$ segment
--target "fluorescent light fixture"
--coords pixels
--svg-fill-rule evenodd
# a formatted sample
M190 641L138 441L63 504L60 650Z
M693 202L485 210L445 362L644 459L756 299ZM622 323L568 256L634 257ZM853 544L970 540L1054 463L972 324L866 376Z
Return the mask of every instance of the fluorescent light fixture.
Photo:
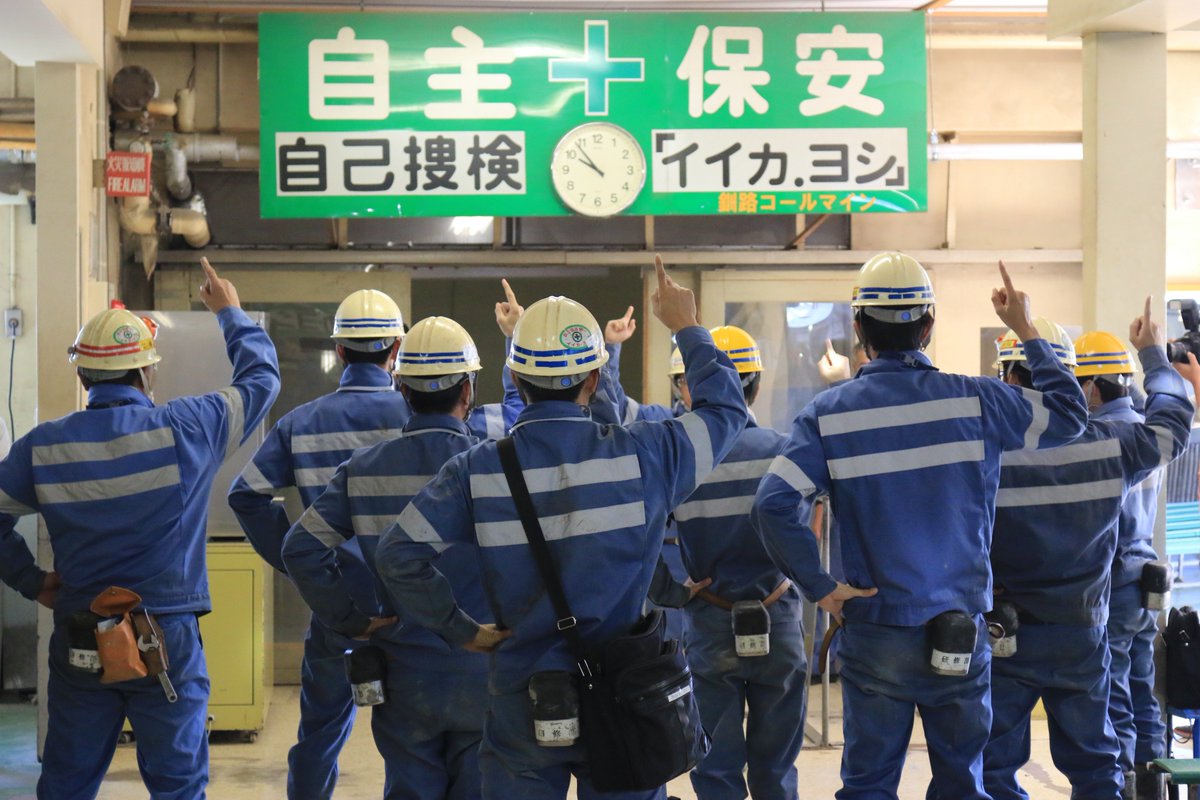
M472 237L478 236L491 229L494 217L488 216L456 216L451 220L450 229L451 233L457 236Z
M984 143L972 144L944 143L930 144L929 149L929 161L974 160L1050 160L1054 161L1083 160L1083 147L1081 143L1046 143Z
M1016 142L1012 143L931 143L928 148L928 157L930 161L972 160L979 161L1000 161L1009 160L1032 161L1042 160L1053 161L1077 161L1083 159L1083 143L1043 142ZM1168 142L1165 157L1169 159L1200 159L1200 141L1181 140Z

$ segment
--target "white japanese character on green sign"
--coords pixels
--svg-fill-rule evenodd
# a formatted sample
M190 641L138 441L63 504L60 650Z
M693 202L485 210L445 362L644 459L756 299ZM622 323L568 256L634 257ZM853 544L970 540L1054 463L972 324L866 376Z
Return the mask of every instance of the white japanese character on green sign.
M765 70L749 68L763 66L763 37L761 28L747 27L719 26L712 30L712 60L717 69L705 70L705 52L709 34L709 27L701 25L696 28L687 52L676 73L679 79L688 81L688 109L690 116L695 117L715 112L728 102L730 116L742 117L746 104L759 115L769 111L769 105L756 88L770 83L770 74ZM717 87L710 96L704 97L704 83ZM731 48L730 43L739 43L738 49Z
M499 73L480 73L480 64L511 64L516 58L515 49L499 47L485 47L482 38L464 26L456 26L450 35L461 47L431 47L424 51L425 60L431 65L460 67L457 73L431 75L427 82L430 89L460 92L460 99L456 102L429 103L424 110L425 116L431 119L507 119L516 116L516 105L506 102L484 102L480 97L480 91L508 89L512 83L510 75Z
M796 66L797 74L811 76L808 91L813 96L799 103L799 112L805 116L821 115L845 107L849 107L873 116L883 114L885 104L879 99L863 94L869 77L883 73L884 65L880 60L883 55L883 36L873 33L848 33L845 25L835 25L831 33L804 33L796 37L796 52L801 61ZM866 50L869 59L840 60L838 49ZM843 77L847 80L841 85L836 85L830 79L835 77ZM810 60L817 50L822 50L818 60Z
M388 43L383 40L356 40L354 31L349 27L342 27L335 40L310 40L308 51L309 116L317 120L385 120L390 113L389 90L389 64Z

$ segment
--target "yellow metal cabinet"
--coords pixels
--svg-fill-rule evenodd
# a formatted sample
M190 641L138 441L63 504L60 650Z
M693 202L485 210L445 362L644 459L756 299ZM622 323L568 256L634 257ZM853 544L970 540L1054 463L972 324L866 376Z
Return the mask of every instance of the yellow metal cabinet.
M211 683L209 713L212 718L212 730L258 732L264 727L274 677L273 656L273 584L270 569L247 542L210 542L207 551L210 591L214 612L201 618L200 625Z

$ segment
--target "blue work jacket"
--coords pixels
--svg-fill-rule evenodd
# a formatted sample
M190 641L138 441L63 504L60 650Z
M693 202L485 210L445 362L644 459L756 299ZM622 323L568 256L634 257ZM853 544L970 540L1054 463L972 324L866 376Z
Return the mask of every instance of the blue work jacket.
M274 499L283 488L296 487L304 508L310 506L325 489L340 464L356 449L397 437L411 415L407 403L394 386L391 374L372 364L348 364L342 375L338 390L297 407L279 419L253 457L230 488L228 500L250 542L261 557L278 570L286 571L281 554L283 540L291 526L283 503ZM369 617L378 615L379 601L375 595L373 578L366 566L357 542L351 541L337 548L346 587Z
M305 511L286 537L282 553L289 575L308 605L326 626L349 637L365 631L370 618L359 610L343 583L336 548L356 538L369 568L375 572L375 552L380 534L392 524L410 501L451 458L480 442L463 422L449 415L413 415L397 438L357 451L336 471L324 493ZM486 672L487 657L450 647L442 638L414 623L401 623L377 632L371 639L408 668L425 671ZM449 582L463 609L481 623L492 621L480 581L478 557L471 548L451 548L434 562ZM396 609L381 586L382 616L404 616L404 609Z
M949 609L981 614L992 607L992 583L988 560L1001 451L1064 445L1079 436L1087 422L1087 410L1081 390L1069 368L1058 362L1046 341L1037 338L1024 344L1034 383L1042 392L1009 386L996 379L942 374L919 352L883 352L861 369L855 379L822 392L798 415L789 441L760 485L752 514L754 523L774 559L812 601L834 590L837 582L821 568L817 540L807 525L815 499L828 493L841 536L841 549L847 584L879 588L876 596L847 601L845 619L914 627Z
M684 565L693 581L713 579L709 591L732 602L765 599L784 580L784 576L772 560L751 524L750 514L758 486L776 456L783 450L788 438L769 428L760 428L751 419L724 460L674 513Z
M1075 443L1049 452L1019 451L1003 456L991 559L998 596L1046 623L1093 626L1107 623L1110 576L1116 552L1120 514L1131 491L1179 454L1187 444L1193 412L1183 380L1168 364L1163 347L1150 347L1139 353L1145 371L1146 409L1145 422L1092 420Z
M41 513L54 555L54 567L63 580L55 610L57 616L88 608L96 595L113 584L134 590L152 613L207 612L211 610L206 567L207 513L212 483L220 466L261 422L278 394L280 382L276 352L267 334L238 308L228 307L216 314L233 368L232 385L215 393L174 399L159 407L134 387L98 382L89 391L87 409L41 424L17 441L0 469L0 578L30 599L38 594L44 575L14 527L17 515Z
M736 373L728 358L717 351L708 332L696 325L678 333L696 399L695 410L675 420L622 427L596 424L581 405L565 402L538 402L524 409L512 431L522 469L584 642L592 647L628 632L642 616L647 591L660 553L667 516L719 464L746 423L746 410ZM483 570L483 585L499 626L514 631L493 656L490 682L493 693L521 691L532 674L545 670L574 670L574 663L539 575L501 467L495 442L486 442L450 460L432 483L422 490L381 538L375 561L388 591L406 615L458 645L474 639L479 625L457 600L451 583L437 570L434 559L456 545L476 551Z

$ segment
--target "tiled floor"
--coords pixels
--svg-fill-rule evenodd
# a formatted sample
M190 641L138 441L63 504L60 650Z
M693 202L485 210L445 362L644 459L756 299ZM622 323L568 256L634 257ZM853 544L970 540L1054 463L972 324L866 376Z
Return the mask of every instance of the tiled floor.
M211 780L209 795L214 800L281 800L284 796L287 750L292 743L298 716L298 688L277 686L266 729L254 744L217 740L211 746ZM0 707L0 800L32 800L37 774L33 741L35 718L32 706L4 705ZM381 797L382 763L374 748L367 715L362 714L341 760L342 775L335 798L351 800ZM1035 721L1033 729L1033 757L1021 779L1032 800L1048 800L1070 797L1069 786L1052 765L1047 748L1045 721ZM819 749L807 746L798 760L802 800L831 798L838 785L840 749ZM147 797L138 775L134 746L120 746L99 798L103 800L141 800ZM918 724L900 791L902 800L923 799L930 772ZM671 784L671 793L682 798L694 798L689 782L683 778ZM841 730L836 708L831 728L835 735ZM816 723L817 708L813 708L809 720ZM832 701L839 702L836 687Z

